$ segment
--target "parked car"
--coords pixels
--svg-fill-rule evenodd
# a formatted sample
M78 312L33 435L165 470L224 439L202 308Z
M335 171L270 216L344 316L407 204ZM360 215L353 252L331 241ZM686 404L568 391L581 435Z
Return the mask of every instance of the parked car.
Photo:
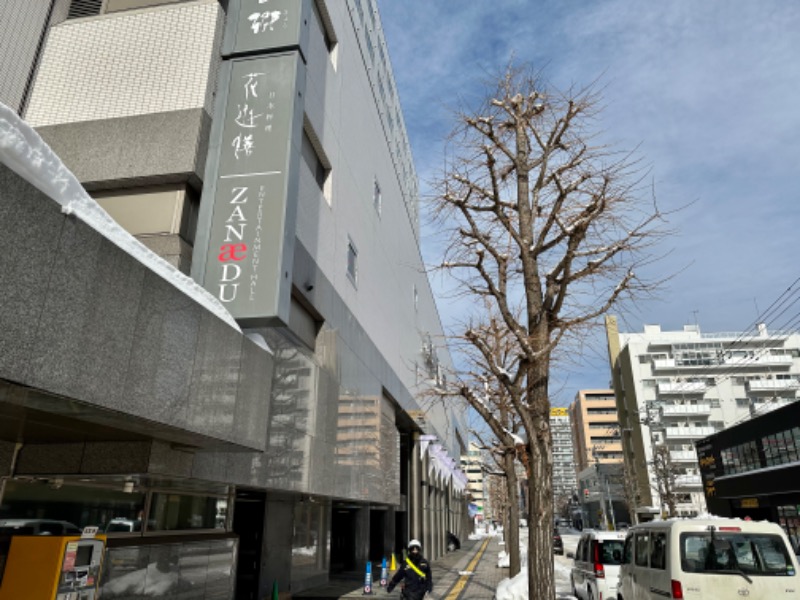
M564 552L564 548L563 541L559 533L557 528L554 528L554 532L553 543L554 553L563 556Z
M601 600L615 597L618 587L620 566L622 562L625 537L624 533L612 531L598 531L590 530L583 533L580 538L575 554L569 553L567 558L574 558L570 579L573 595L582 600Z
M79 535L82 530L75 525L66 521L42 519L5 519L0 521L0 534L9 535Z
M787 537L779 525L763 521L745 521L737 519L680 519L682 520L657 521L633 526L628 532L625 542L617 600L654 600L666 597L694 600L710 598L746 598L750 600L796 598L800 595L800 577L797 559L790 547Z

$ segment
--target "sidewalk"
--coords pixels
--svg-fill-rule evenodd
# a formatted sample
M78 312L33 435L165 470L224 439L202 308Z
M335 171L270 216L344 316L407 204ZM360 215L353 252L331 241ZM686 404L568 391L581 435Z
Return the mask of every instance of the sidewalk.
M431 561L434 585L433 600L492 600L498 583L508 576L508 568L497 568L497 554L504 548L498 544L500 538L491 537L484 540L465 540L459 550L448 553L435 561ZM359 598L363 600L370 597L363 594L363 575L356 581L353 576L333 579L326 585L293 595L292 599L313 600L334 600ZM380 565L377 565L377 576L373 565L373 597L400 600L400 589L395 589L390 595L379 585Z

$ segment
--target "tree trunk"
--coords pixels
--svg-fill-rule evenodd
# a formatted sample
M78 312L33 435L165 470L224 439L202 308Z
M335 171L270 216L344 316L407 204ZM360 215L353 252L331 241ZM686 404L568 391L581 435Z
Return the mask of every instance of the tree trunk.
M528 587L530 600L552 600L555 596L553 549L553 533L554 529L552 479L552 442L549 424L549 403L545 399L544 403L534 401L531 417L534 435L530 436L529 444L530 452L530 476L528 482L530 502L528 558Z
M513 452L506 452L503 457L503 464L506 475L505 479L507 484L509 509L508 512L508 525L505 536L506 551L509 555L510 562L509 577L515 577L521 570L519 530L520 522L518 481L515 468L515 457Z

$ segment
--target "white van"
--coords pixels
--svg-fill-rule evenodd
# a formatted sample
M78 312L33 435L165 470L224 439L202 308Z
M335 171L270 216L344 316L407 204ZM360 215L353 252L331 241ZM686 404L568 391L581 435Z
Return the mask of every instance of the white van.
M679 519L666 521L657 521L634 526L627 532L617 600L642 600L670 598L688 600L742 598L749 600L778 600L800 597L800 582L797 560L790 548L786 535L777 524L761 521L745 521L738 519Z
M581 536L575 554L568 553L567 558L575 558L570 576L572 592L579 600L604 600L616 598L619 575L619 567L622 562L625 533L621 532L586 530Z

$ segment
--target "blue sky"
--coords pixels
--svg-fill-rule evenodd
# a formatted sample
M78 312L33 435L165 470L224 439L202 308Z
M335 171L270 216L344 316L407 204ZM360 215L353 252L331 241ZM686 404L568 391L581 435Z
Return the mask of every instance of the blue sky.
M659 248L667 257L658 264L659 274L677 273L656 299L640 303L636 312L625 315L623 330L641 330L643 323L658 323L671 330L696 321L704 331L741 331L754 323L758 309L765 310L800 274L798 231L800 214L800 2L785 0L671 0L667 2L637 2L630 0L377 0L423 194L428 181L441 170L444 137L453 126L452 109L473 102L482 95L486 76L504 67L512 56L544 70L547 79L560 88L601 80L606 107L601 124L607 138L623 149L637 148L651 171L659 204L666 210L689 205L669 223L677 233ZM552 386L555 404L569 403L578 388L607 386L609 378L602 335L588 342L584 363L556 372ZM427 261L436 261L433 231L423 232L423 252ZM441 300L439 308L446 325L458 316L458 307ZM442 283L433 280L435 292Z

